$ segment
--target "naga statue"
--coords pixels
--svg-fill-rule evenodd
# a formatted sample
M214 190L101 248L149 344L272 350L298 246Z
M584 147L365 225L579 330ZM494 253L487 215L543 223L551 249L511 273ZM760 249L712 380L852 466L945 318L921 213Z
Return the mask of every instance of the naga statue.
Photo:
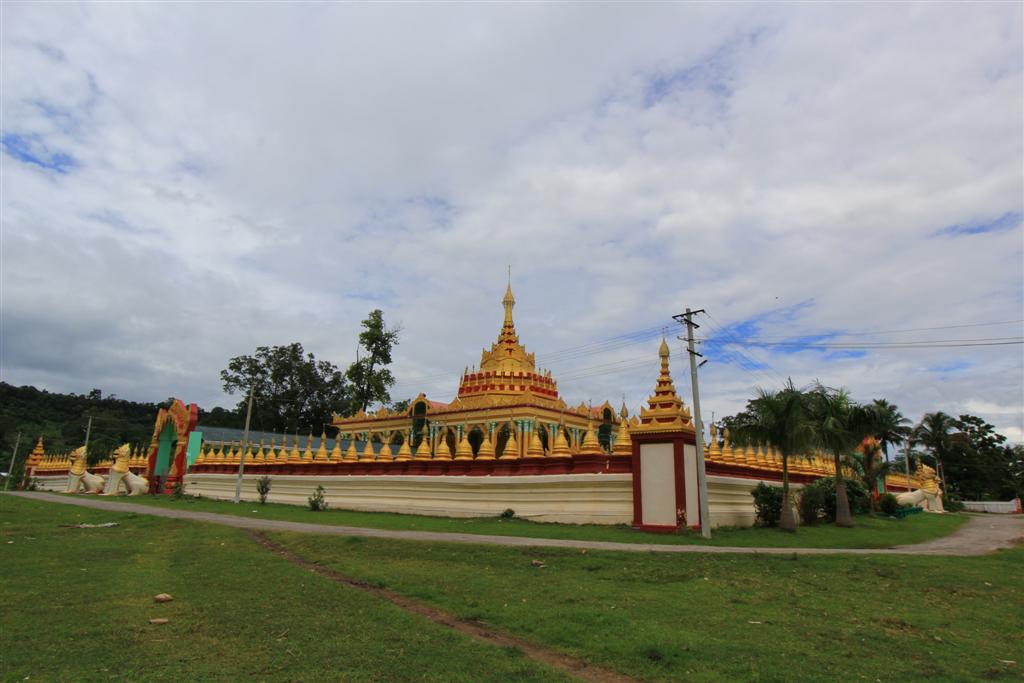
M902 493L896 496L898 503L902 506L919 506L928 512L943 513L942 492L934 469L922 463L920 477L922 485L919 489Z
M86 471L86 456L85 447L81 446L72 453L66 493L78 493L83 486L86 493L99 493L103 488L105 480L103 476L92 474Z
M147 479L133 473L129 469L130 448L129 444L124 444L114 451L114 463L111 467L105 489L102 495L117 495L122 482L126 491L129 496L141 495L147 492L149 484Z

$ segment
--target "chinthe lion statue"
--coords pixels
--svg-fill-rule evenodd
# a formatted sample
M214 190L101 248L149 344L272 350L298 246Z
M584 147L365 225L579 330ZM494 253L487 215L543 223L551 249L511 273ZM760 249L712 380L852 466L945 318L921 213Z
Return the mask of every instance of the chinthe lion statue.
M90 473L86 470L86 454L84 445L73 452L68 476L67 493L79 493L84 488L84 493L100 493L104 486L105 480L103 476Z
M120 487L123 483L126 493L130 496L141 495L147 492L149 484L147 479L133 473L129 469L130 447L127 443L114 451L114 463L111 468L103 495L118 495Z
M942 492L935 471L926 465L922 465L922 488L902 493L896 496L898 504L902 506L918 506L923 508L926 512L945 513L942 501Z

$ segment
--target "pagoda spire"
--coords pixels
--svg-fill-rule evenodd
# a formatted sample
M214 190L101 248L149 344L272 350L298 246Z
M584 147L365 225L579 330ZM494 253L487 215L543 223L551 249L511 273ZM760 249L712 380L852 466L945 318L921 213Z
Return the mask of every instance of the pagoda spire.
M515 329L512 312L516 302L511 289L510 278L510 270L509 272L509 280L505 294L502 300L504 311L504 320L502 330L499 336L499 343L506 341L510 341L513 343L518 343L518 338Z
M670 349L664 336L659 347L660 373L655 385L655 392L648 399L649 408L640 408L640 424L633 427L630 431L670 431L682 429L690 431L694 429L689 412L677 394L671 375L669 367Z

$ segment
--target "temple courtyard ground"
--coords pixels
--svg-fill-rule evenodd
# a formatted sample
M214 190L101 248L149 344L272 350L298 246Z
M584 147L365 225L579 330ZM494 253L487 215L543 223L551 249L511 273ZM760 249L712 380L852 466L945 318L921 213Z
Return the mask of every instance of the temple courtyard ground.
M273 525L274 520L222 515L213 523L157 516L151 513L205 512L179 502L139 507L119 501L71 498L110 509L60 504L37 497L0 495L3 565L0 653L4 680L530 681L583 680L809 681L832 680L1024 680L1024 547L978 555L880 554L878 550L804 555L801 551L722 553L723 547L653 544L641 552L590 548L484 545L494 534L442 543L431 529L427 540L358 536L340 527L296 522L304 531L229 527L222 522ZM1004 544L1024 531L1020 518L991 517L918 533L946 546L945 552L978 552L982 544ZM496 542L601 543L584 539L530 539L499 534ZM157 605L152 596L165 591L175 600ZM920 515L892 524L910 530ZM117 526L83 529L74 525L110 523ZM817 541L807 528L795 536ZM847 531L821 526L821 535Z
M399 538L415 540L523 545L546 545L597 549L678 552L728 552L730 547L764 549L769 548L824 549L893 548L944 539L970 521L968 515L917 515L898 521L859 515L855 529L839 529L830 524L800 528L796 534L765 528L717 528L709 542L693 531L676 534L644 533L625 526L536 523L521 519L479 518L450 518L331 509L317 513L296 505L243 503L188 497L177 499L167 496L99 497L36 492L14 494L32 496L39 499L111 510L130 510L141 513L235 525L244 528ZM976 528L966 537L979 547L959 549L963 552L985 553L1008 544L1024 534L1024 520L1015 525L1013 518L987 517L997 528L986 532ZM681 545L693 548L664 548L651 545ZM225 514L247 520L224 519ZM926 550L915 546L914 553Z

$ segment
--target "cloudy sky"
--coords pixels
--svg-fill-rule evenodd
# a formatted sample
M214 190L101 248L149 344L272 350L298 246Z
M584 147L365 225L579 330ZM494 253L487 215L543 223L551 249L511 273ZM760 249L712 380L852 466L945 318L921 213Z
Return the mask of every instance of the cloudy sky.
M461 371L497 336L507 265L511 267L519 337L555 375L566 400L640 404L654 385L661 330L670 335L676 383L689 401L689 379L672 315L687 307L709 311L697 319L706 357L701 382L705 420L739 410L756 386L775 387L786 377L848 387L857 399L888 398L916 420L926 410L979 413L1013 440L1024 439L1024 352L1020 343L939 348L886 343L956 340L1019 341L1024 332L1022 13L1020 3L710 5L690 4L343 5L339 4L5 4L2 8L2 380L60 391L101 390L141 401L177 396L207 408L236 401L221 392L218 374L230 357L293 341L343 367L353 360L359 322L374 307L403 327L394 396L451 400Z

